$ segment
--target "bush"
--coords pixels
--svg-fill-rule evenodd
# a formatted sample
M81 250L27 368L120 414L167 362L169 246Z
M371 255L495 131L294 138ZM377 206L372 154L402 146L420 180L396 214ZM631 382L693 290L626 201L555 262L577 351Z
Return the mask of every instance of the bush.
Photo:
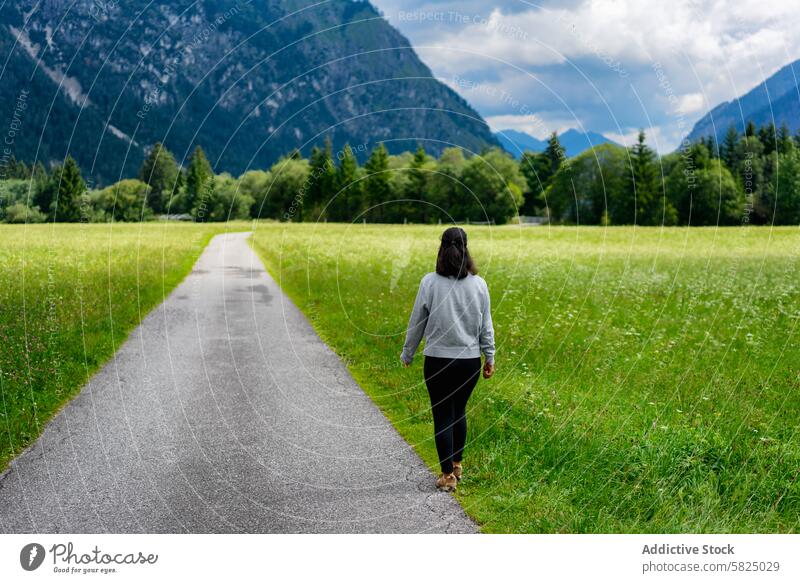
M4 219L6 223L43 223L46 219L46 215L40 211L38 207L30 207L23 203L17 202L5 208L5 215Z
M198 222L220 222L224 221L249 218L251 209L255 199L239 190L239 181L227 174L223 174L215 177L204 185L204 190L197 199L192 214Z
M493 149L480 156L474 156L465 163L461 178L467 191L467 195L464 204L467 219L474 221L494 221L498 224L503 224L516 215L523 202L523 192L529 187L519 169L519 164L507 154L498 149Z
M134 222L152 219L152 209L145 203L151 187L137 179L127 179L116 183L102 190L92 192L90 198L95 211L93 220Z
M32 196L30 180L9 179L0 181L0 207L6 207L18 202L26 202L29 196Z

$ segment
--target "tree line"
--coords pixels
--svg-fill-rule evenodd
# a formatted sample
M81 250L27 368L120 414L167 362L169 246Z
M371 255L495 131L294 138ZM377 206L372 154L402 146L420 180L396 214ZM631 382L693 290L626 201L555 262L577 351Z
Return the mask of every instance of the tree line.
M792 136L785 126L756 128L751 122L743 135L731 127L720 145L708 138L696 143L684 142L678 151L660 158L646 143L644 131L630 149L607 143L568 159L554 132L544 152L524 152L518 162L502 150L491 148L478 155L465 156L460 148L448 148L436 159L423 149L391 156L382 143L373 148L362 166L355 151L366 151L366 146L346 147L334 153L330 141L313 149L306 160L297 150L264 170L251 170L238 177L215 173L201 146L195 147L184 169L160 142L151 147L135 179L126 179L101 189L89 189L72 157L47 171L40 162L30 167L12 157L0 169L0 219L9 222L65 221L138 221L168 214L200 221L264 218L287 221L450 222L505 223L520 215L546 216L553 223L573 224L670 225L797 224L800 220L800 136Z
M646 143L644 132L640 132L636 144L627 149L607 143L568 160L562 156L556 135L552 136L545 152L540 154L524 153L522 159L522 171L532 188L526 194L523 210L532 214L547 212L554 222L580 224L692 225L696 226L754 224L796 225L800 223L800 134L793 136L785 124L777 129L773 124L759 128L749 122L743 135L730 126L721 144L709 137L696 142L684 141L678 151L659 158Z
M505 223L517 213L526 183L515 160L497 148L485 151L481 156L466 157L459 148L446 149L438 159L426 153L421 146L415 151L391 156L383 144L376 145L363 165L359 164L355 149L348 145L334 154L329 140L323 147L314 147L308 160L295 151L264 170L251 170L236 178L227 173L216 174L200 145L194 149L184 170L169 150L158 142L151 148L135 179L126 179L102 189L89 189L75 161L70 157L47 172L39 162L32 169L12 159L3 170L7 180L0 180L0 218L8 222L144 220L163 215L184 215L200 222L252 218L300 221L438 222L463 221Z

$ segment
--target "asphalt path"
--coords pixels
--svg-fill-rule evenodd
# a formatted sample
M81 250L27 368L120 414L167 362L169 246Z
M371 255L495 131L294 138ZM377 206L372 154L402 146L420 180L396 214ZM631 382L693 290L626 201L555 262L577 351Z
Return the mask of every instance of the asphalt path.
M0 478L0 531L8 533L209 533L474 532L478 529L451 495L435 491L433 475L351 377L343 363L318 337L305 317L279 289L247 242L248 233L229 233L213 238L186 279L134 331L113 357L47 426L40 438L17 458Z

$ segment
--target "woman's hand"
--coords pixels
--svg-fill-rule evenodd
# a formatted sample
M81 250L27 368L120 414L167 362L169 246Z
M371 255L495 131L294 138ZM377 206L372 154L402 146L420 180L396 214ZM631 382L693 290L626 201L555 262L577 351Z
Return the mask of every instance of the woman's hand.
M407 368L410 366L410 363L408 363L404 360L403 359L401 355L400 359L404 367Z
M492 377L495 371L495 367L494 363L485 362L483 369L483 377L484 379L488 379Z

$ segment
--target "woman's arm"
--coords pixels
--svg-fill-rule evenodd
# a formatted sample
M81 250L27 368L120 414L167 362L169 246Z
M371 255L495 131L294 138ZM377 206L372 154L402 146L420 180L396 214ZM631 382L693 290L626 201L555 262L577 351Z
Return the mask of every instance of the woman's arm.
M429 307L427 301L426 287L423 280L420 285L412 311L407 331L406 338L402 353L400 358L406 366L410 365L413 360L414 355L422 339L427 322L429 313Z
M483 314L479 340L481 352L484 354L486 364L492 366L492 372L494 364L495 348L493 324L491 314L491 304L488 286L484 285Z

